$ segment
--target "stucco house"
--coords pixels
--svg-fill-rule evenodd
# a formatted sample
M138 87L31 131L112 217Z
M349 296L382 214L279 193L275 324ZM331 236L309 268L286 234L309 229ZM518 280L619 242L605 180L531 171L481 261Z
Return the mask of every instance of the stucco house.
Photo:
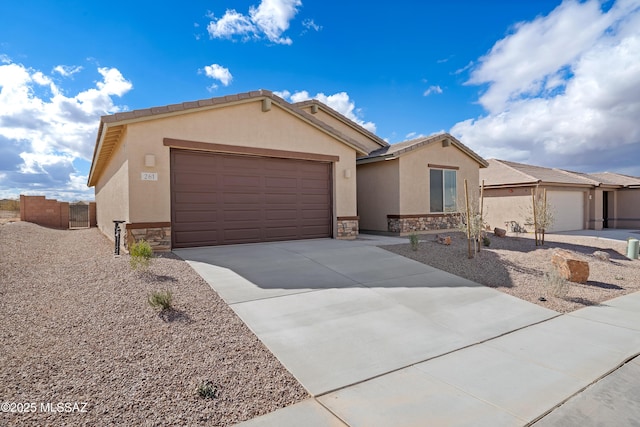
M411 232L454 228L452 218L464 196L463 180L467 179L470 192L479 186L478 170L487 166L486 161L449 134L441 134L391 145L376 135L317 100L292 104L266 90L113 114L101 118L88 183L95 190L97 206L97 226L108 236L113 236L113 220L125 221L125 245L140 239L148 240L155 250L201 246L331 237L341 239L355 239L360 229L404 234Z
M143 238L150 241L155 250L197 246L327 237L354 238L358 231L356 171L356 158L388 144L327 107L315 102L293 105L265 90L114 114L101 118L88 183L95 191L97 206L97 226L108 236L113 236L113 220L125 220L127 243Z
M540 194L547 189L547 201L554 215L554 223L549 232L587 229L618 228L635 228L640 226L640 178L612 173L593 173L589 174L494 159L488 159L489 167L480 171L480 179L484 181L484 195L485 219L491 228L498 227L514 231L519 228L531 231L532 205L531 191L536 188Z
M403 235L414 232L425 232L439 230L453 229L457 227L456 213L462 210L465 198L463 182L466 178L470 197L477 199L477 191L479 184L479 169L489 166L486 161L450 134L443 133L402 142L379 148L357 159L357 199L361 230L396 233Z

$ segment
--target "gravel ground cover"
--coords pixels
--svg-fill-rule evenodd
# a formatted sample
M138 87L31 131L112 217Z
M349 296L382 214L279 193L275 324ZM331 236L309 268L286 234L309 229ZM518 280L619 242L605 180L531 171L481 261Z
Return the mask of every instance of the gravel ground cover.
M303 388L220 298L184 261L170 253L155 259L147 273L130 271L128 255L114 258L112 243L96 229L66 231L49 229L25 222L0 225L0 401L0 425L76 426L120 425L124 426L193 425L226 426L270 412L309 397ZM172 290L175 310L162 316L148 305L147 298L152 291ZM215 388L215 398L203 399L197 393L198 386L207 381ZM28 404L26 413L6 412L6 403ZM66 402L73 412L57 412Z
M490 246L484 247L475 258L468 259L467 239L463 233L448 233L452 238L452 244L448 246L437 243L435 235L421 235L418 251L413 251L409 244L386 246L382 248L512 295L562 313L570 312L586 306L594 305L619 296L640 290L640 261L626 259L626 242L580 236L556 235L547 235L544 246L536 247L533 236L524 235L499 238L489 232ZM589 262L590 274L587 284L571 283L561 284L548 278L547 274L552 269L551 258L555 248L565 249L574 253L578 258ZM604 251L610 255L610 262L603 261L593 256L594 251ZM539 301L541 297L547 301Z

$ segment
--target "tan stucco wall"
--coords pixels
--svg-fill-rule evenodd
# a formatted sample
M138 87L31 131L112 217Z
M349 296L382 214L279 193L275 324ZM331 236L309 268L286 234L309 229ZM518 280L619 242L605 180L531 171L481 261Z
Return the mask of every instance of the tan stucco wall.
M367 148L369 152L381 148L379 144L364 135L350 126L346 125L346 124L320 109L314 114L311 113L311 106L306 106L303 110L337 130L343 134L357 141Z
M130 200L130 222L169 222L171 210L170 193L170 148L163 145L163 138L170 138L202 142L339 156L340 160L333 165L335 190L334 211L337 216L356 216L356 185L355 150L280 108L274 102L270 111L263 113L261 100L257 101L204 111L129 124L126 137L128 147ZM158 172L158 181L141 181L141 172ZM146 153L155 155L156 166L151 168L143 166ZM345 177L345 170L350 170L350 178Z
M360 216L360 230L387 231L387 214L399 214L400 208L398 191L399 185L399 160L392 160L358 165L357 184L358 215Z
M529 232L533 232L532 220L533 216L532 211L532 200L531 191L532 187L512 187L514 188L496 189L485 189L484 194L484 219L491 229L497 228L505 228L509 231L509 227L505 225L506 222L515 221ZM582 207L583 211L583 227L586 228L591 214L588 208L588 203L587 190L583 188L548 186L539 186L537 191L540 195L546 187L548 192L553 191L572 191L579 192L584 194Z
M603 193L602 189L597 188L589 190L588 205L588 212L587 227L588 229L601 230L603 227Z
M479 164L455 146L443 147L439 142L418 149L403 155L399 158L400 166L400 212L391 212L405 215L430 213L429 170L429 164L454 167L460 168L456 171L457 189L457 198L458 210L462 210L465 198L464 191L464 180L467 179L469 192L469 196L478 199L479 177Z
M530 213L531 209L532 200L530 192L530 188L514 188L510 190L505 189L493 190L485 190L483 199L484 213L484 220L488 225L490 229L499 228L510 230L505 224L506 222L515 221L522 227L525 227L529 231L533 231L533 227L527 224L527 218L531 217Z
M97 183L95 187L96 212L97 226L108 237L113 240L114 232L114 227L113 220L122 220L129 221L129 196L127 146L125 142L121 142L116 148L111 159Z
M615 227L620 228L640 228L640 189L624 189L617 191L616 206L617 210L616 215L616 222Z

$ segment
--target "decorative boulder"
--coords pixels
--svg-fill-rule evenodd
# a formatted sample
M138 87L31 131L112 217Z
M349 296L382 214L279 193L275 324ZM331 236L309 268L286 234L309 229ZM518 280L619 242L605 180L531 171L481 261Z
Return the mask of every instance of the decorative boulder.
M504 229L498 228L494 228L494 232L495 236L500 237L505 237L506 235L506 230Z
M441 244L447 245L451 245L451 237L449 236L443 236L437 235L437 242Z
M559 275L570 282L583 283L583 284L587 282L589 275L589 266L588 262L580 260L572 253L566 250L559 249L554 251L552 258L552 263Z
M608 262L610 261L610 256L607 252L601 251L595 251L593 254L594 257L603 261Z

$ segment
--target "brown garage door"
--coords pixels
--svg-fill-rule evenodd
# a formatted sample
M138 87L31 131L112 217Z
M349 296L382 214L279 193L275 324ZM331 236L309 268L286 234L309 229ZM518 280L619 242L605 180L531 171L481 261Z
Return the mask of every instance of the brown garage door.
M323 162L221 154L171 149L172 243L173 248L331 237L332 232L331 183L331 164Z

